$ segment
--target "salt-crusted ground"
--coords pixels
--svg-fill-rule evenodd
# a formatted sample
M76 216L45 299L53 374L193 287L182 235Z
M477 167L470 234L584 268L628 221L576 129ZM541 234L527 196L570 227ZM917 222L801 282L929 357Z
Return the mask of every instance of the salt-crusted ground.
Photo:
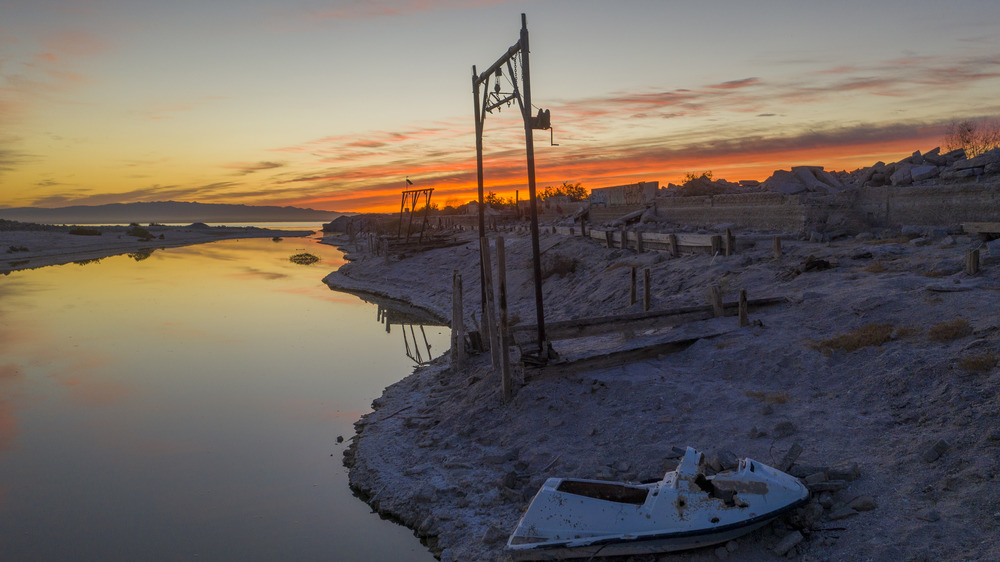
M730 300L744 287L752 298L783 295L789 302L752 313L750 327L738 329L732 316L683 326L684 335L724 333L698 342L683 352L606 369L533 379L517 386L513 402L504 406L488 354L471 357L464 372L451 372L445 358L389 387L357 425L359 433L345 455L351 482L378 511L397 517L419 533L443 560L503 560L502 546L538 486L551 475L638 481L657 478L674 466L672 447L694 446L712 457L727 451L775 465L796 442L805 449L792 471L821 480L823 468L844 469L856 463L861 476L823 501L827 508L765 527L725 547L662 555L659 560L772 560L779 540L798 529L806 537L788 553L803 560L881 560L1000 559L1000 371L995 366L1000 353L1000 265L988 262L975 278L964 274L965 251L979 243L961 234L923 245L905 240L843 240L824 244L784 240L784 256L772 258L770 237L738 233L741 250L733 257L694 255L671 259L664 254L605 249L590 239L543 234L543 270L561 264L544 282L546 321L639 311L641 305L627 306L629 265L651 268L654 310L705 303L706 287L718 282ZM349 245L354 261L325 279L332 287L373 293L412 302L446 319L450 316L452 270L464 274L466 324L471 327L478 301L478 258L471 232L468 245L415 254L390 264ZM512 313L521 322L534 322L534 306L528 236L506 234ZM859 343L886 342L848 351L849 343L832 339L875 324ZM827 261L832 268L804 271L808 258Z
M227 239L285 236L307 236L312 231L286 231L247 227L149 226L143 228L151 237L129 235L130 227L116 226L88 226L83 229L91 231L101 231L99 235L70 234L71 228L4 221L0 232L0 272L34 268L102 258L125 253L196 244Z

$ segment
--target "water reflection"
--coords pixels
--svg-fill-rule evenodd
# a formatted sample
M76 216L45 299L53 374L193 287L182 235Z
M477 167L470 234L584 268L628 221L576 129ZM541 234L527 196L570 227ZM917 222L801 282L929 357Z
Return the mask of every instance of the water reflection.
M0 279L0 445L0 551L5 559L243 559L432 560L410 531L381 520L349 492L337 436L351 437L354 422L385 387L406 375L412 367L402 344L370 320L377 308L349 295L328 290L320 278L344 262L336 249L303 239L254 239L157 250L138 260L128 255L106 258L82 268L71 264L15 272ZM426 329L427 342L435 351L448 348L447 329ZM287 259L304 246L321 261L306 268ZM387 354L385 348L399 346L404 352Z
M359 294L360 299L375 304L377 308L377 320L383 326L387 334L393 334L393 325L397 326L396 332L402 334L403 347L405 352L405 356L419 366L426 365L444 353L447 349L447 345L435 348L428 336L428 331L437 336L441 336L441 329L448 327L446 323L435 318L427 312L401 302Z

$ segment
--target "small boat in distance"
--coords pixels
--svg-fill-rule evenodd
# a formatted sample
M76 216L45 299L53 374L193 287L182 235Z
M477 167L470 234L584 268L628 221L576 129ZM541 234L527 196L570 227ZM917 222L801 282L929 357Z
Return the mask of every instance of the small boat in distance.
M620 483L594 480L551 478L546 481L534 498L509 539L505 550L516 560L549 560L581 557L649 554L690 549L727 541L757 529L780 515L808 502L809 492L799 480L783 472L748 458L740 461L737 469L706 476L702 463L704 455L689 446L677 469L666 473L662 480L649 484Z

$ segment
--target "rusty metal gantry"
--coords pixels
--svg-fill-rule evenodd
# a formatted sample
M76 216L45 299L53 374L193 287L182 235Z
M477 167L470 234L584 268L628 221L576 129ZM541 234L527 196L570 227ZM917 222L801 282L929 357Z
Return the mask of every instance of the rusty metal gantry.
M402 193L399 227L397 234L397 238L402 238L402 226L404 215L404 209L410 208L410 215L405 240L408 243L411 232L413 217L416 212L418 201L424 197L424 211L420 229L420 235L418 241L422 243L424 233L427 223L431 197L434 188L421 189L405 190ZM406 185L412 185L411 181L407 178ZM407 203L412 200L411 206L407 208Z
M532 112L530 85L528 32L526 25L526 15L521 13L521 26L519 41L513 45L483 73L477 73L476 66L472 66L472 80L475 112L480 238L485 238L483 142L485 114L517 102L524 122L529 196L530 224L538 338L538 359L543 362L548 353L545 334L537 209L533 136L533 129L551 129L549 110L539 110L537 117ZM507 69L509 85L513 88L511 92L502 92L500 82L503 77L503 68ZM483 265L481 256L481 297L485 307L486 300ZM521 74L519 81L515 70L519 62ZM492 78L494 85L493 92L489 86Z

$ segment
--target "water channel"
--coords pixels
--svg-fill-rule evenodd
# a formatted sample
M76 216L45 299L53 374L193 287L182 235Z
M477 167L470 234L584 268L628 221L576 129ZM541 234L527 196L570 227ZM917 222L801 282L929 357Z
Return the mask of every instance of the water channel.
M385 327L385 309L323 286L321 278L344 262L340 251L309 238L228 240L18 272L0 278L0 530L0 560L146 560L181 559L224 560L434 560L409 530L380 518L350 492L341 454L354 432L353 425L383 388L412 372L415 341L402 338L420 336L421 359L442 354L449 345L447 327ZM288 258L304 250L321 258L315 265L295 265Z

